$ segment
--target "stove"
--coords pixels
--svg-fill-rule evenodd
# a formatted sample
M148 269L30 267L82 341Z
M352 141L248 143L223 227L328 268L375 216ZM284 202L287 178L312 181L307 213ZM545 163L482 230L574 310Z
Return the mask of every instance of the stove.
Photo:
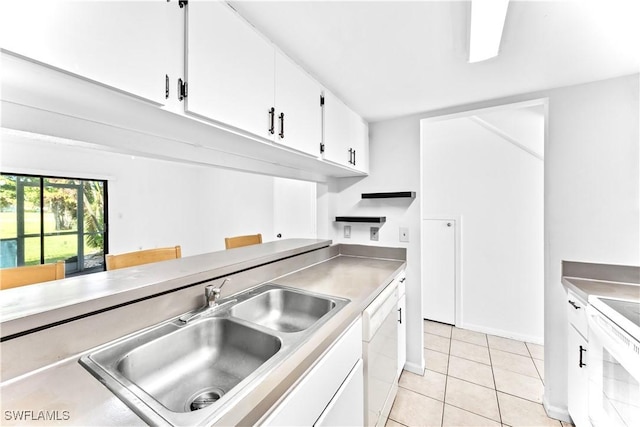
M604 303L615 310L620 314L633 323L637 326L640 326L640 303L631 301L621 300L617 300L605 298L600 298Z
M594 296L589 296L589 303L627 333L640 342L640 298L636 300L617 299Z

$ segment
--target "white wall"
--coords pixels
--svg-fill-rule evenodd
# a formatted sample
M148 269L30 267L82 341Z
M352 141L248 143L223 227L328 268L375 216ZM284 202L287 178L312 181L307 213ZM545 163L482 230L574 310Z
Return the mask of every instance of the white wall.
M566 369L567 343L565 292L561 284L561 261L566 260L626 265L640 265L640 246L639 99L639 75L632 76L549 91L549 131L545 163L545 398L545 405L552 413L566 411L567 387Z
M276 177L274 180L274 233L284 239L291 238L317 238L317 191L316 184L311 182Z
M409 227L412 240L406 246L408 250L408 295L409 335L408 361L415 363L419 360L422 344L419 321L420 311L420 246L416 236L420 236L419 194L414 203L402 205L398 202L383 203L377 208L360 204L360 192L413 190L420 185L419 124L421 119L548 97L549 123L545 149L545 206L544 210L545 236L544 334L545 338L545 406L551 415L567 417L566 330L565 294L561 282L561 260L567 260L638 265L640 261L640 244L639 107L639 74L614 79L510 97L399 118L370 124L371 160L370 175L362 180L352 179L328 186L320 199L326 205L321 208L330 215L372 211L387 214L388 220L381 230L381 245L398 246L397 228L400 223ZM341 231L330 221L325 227L337 240L344 241ZM360 231L350 241L356 243L370 243Z
M423 122L422 144L423 168L422 184L423 218L435 217L455 219L460 245L459 273L460 291L456 296L459 310L456 326L468 329L539 343L543 343L543 166L543 161L468 118ZM539 128L540 146L544 139L544 115L520 115L512 125L524 128ZM511 118L510 110L504 111Z
M149 159L71 146L44 140L37 140L3 133L0 163L3 172L41 173L62 176L108 178L109 228L110 252L115 253L180 244L185 256L224 249L224 237L242 234L262 233L265 241L274 240L274 178L266 176L222 169Z
M336 180L320 190L319 208L324 204L322 212L328 214L329 220L328 224L320 224L319 231L323 225L334 242L407 248L407 335L408 339L407 356L407 366L417 372L423 368L423 343L420 289L420 194L414 199L361 199L361 193L367 192L414 191L419 193L420 177L419 165L420 151L420 129L418 120L402 119L370 124L370 161L369 165L370 175L365 178L349 178ZM378 242L369 241L369 228L373 224L339 223L334 222L335 217L344 215L386 216L388 221L380 227ZM399 227L409 227L410 243L399 242ZM343 238L343 225L351 225L351 239Z

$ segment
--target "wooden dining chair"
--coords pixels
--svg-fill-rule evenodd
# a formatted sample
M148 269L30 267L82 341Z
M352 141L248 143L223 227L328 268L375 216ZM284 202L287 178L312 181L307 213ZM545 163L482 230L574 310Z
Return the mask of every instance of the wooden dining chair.
M10 268L0 269L0 290L49 281L65 278L65 261L57 261L59 262L30 266L23 266Z
M181 246L161 248L143 250L114 255L110 254L106 255L106 265L108 271L134 266L157 262L181 258Z
M229 249L246 246L257 244L262 244L262 234L256 234L254 235L245 235L225 238L225 245L226 249Z

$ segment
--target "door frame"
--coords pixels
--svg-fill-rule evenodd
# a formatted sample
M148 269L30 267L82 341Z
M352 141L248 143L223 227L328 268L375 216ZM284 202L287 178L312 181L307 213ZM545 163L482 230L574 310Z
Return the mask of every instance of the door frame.
M494 112L542 105L544 109L544 145L546 154L548 142L548 113L549 97L540 97L522 101L507 102L496 105L489 105L451 113L427 117L420 119L420 194L423 194L424 154L424 128L431 123L447 120L465 118L479 114L484 114ZM463 294L462 257L462 249L463 215L449 215L445 214L431 215L424 214L424 197L420 203L421 253L424 253L424 231L421 222L426 219L455 219L457 225L456 234L456 257L455 261L456 267L455 275L456 289L455 299L456 303L455 309L456 327L465 328L462 306L464 298ZM544 226L543 236L546 241L547 230ZM421 259L421 272L424 270L424 264ZM424 275L421 273L421 289ZM546 243L544 249L546 254Z
M463 302L462 283L462 271L461 267L462 261L462 241L463 219L462 215L439 214L435 215L421 215L421 225L427 220L449 220L455 222L454 235L454 262L455 268L454 272L455 292L454 298L455 304L455 327L463 327L462 302ZM425 239L426 227L421 226L421 253L425 254L426 237ZM424 262L421 258L421 263L424 267ZM423 292L424 294L424 287L421 285ZM424 318L424 313L421 313ZM422 308L422 300L421 305Z

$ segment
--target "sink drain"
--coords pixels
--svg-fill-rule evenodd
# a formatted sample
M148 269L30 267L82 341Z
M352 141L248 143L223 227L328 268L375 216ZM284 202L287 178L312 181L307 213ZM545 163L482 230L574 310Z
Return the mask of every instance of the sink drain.
M202 409L214 403L221 398L224 393L221 389L211 390L205 391L196 396L191 402L189 406L190 410L194 411Z

